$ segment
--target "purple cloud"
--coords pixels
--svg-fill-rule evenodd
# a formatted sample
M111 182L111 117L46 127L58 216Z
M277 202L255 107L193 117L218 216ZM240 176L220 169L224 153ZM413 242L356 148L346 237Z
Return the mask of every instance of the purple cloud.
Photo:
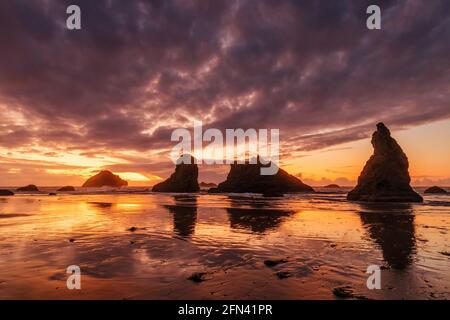
M101 1L32 1L18 0L0 3L0 103L23 115L28 123L20 125L11 120L2 120L2 129L7 133L0 138L0 146L7 147L37 143L41 145L85 150L100 149L150 151L171 147L170 133L173 128L193 125L188 119L197 118L207 126L221 128L280 128L284 144L295 149L314 150L366 137L375 122L382 120L394 127L405 127L450 117L450 69L448 55L450 48L450 4L447 0L425 1L380 1L383 15L382 31L370 31L365 28L365 8L374 1L202 1ZM82 31L65 30L65 8L70 4L78 4L82 10Z

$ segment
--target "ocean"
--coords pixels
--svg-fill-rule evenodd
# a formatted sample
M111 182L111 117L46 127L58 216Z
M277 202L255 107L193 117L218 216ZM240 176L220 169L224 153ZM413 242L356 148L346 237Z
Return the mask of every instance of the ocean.
M369 204L348 202L345 198L347 189L320 189L314 194L294 194L279 198L266 198L250 194L159 194L149 192L147 188L98 189L48 196L58 188L43 188L39 194L18 193L11 197L0 197L0 299L338 299L335 288L345 288L353 299L450 299L450 195L425 195L423 204ZM81 290L71 290L67 288L68 266L79 266ZM369 265L380 269L380 289L368 289ZM201 275L198 282L189 279L194 274Z

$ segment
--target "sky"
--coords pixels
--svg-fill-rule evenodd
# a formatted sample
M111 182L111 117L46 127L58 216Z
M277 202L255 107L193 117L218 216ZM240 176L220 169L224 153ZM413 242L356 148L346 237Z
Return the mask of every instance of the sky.
M133 1L110 0L84 1L15 0L0 2L0 186L17 186L32 183L42 186L81 185L85 179L103 169L111 170L135 185L151 185L170 175L174 168L168 154L174 144L169 137L175 128L192 128L194 120L202 121L205 127L223 130L230 128L280 129L281 167L312 185L335 183L352 186L371 152L370 138L377 122L384 121L408 156L414 185L450 184L450 150L448 142L450 131L450 2L446 0L352 1L225 0ZM72 31L66 29L66 7L71 4L79 4L82 14L82 30ZM379 4L382 14L382 30L367 30L366 25L366 8L371 4ZM199 180L219 182L225 178L228 168L202 165Z

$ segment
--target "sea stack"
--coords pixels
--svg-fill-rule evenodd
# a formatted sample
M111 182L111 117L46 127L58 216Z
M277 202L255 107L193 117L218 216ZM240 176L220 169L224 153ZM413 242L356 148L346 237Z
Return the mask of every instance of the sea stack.
M128 182L122 179L117 175L116 175L109 171L105 170L104 170L93 176L88 179L82 186L83 187L94 187L98 188L106 186L109 187L115 187L119 188L123 186L127 186Z
M198 192L200 189L198 182L198 167L195 163L195 158L189 155L183 155L177 160L177 164L174 173L166 180L160 183L155 185L152 189L153 192Z
M407 157L394 138L392 138L389 129L382 123L377 123L377 130L373 134L371 142L374 148L374 153L367 162L359 177L357 186L347 194L347 199L354 201L377 202L422 202L423 198L410 187L410 178L408 170L409 166Z
M261 168L269 165L262 165L258 158L257 164L244 163L246 164L232 164L226 180L219 184L217 188L210 189L210 193L260 193L269 196L274 195L279 196L284 193L305 192L314 192L313 188L303 183L301 180L294 176L279 168L277 173L273 175L261 175Z

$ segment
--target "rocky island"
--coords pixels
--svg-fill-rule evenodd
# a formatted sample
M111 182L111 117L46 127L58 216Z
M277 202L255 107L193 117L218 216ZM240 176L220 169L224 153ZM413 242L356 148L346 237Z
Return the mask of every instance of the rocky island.
M109 171L105 170L104 170L93 176L88 179L82 186L83 187L96 187L98 188L106 186L109 187L115 187L119 188L123 186L127 186L128 182L122 179L117 175L116 175Z
M183 155L177 160L177 164L174 172L169 178L162 182L157 184L152 188L152 192L198 192L200 189L198 182L198 167L195 163L195 158L191 156L187 155Z
M207 189L216 187L218 186L214 183L210 183L202 182L199 184L200 188L202 188Z
M374 153L367 162L358 179L357 186L346 195L348 200L356 201L377 202L422 202L423 198L419 194L414 191L410 185L410 176L408 171L409 165L408 158L396 141L391 136L389 129L382 123L377 123L377 130L373 134L371 142L374 148Z
M1 189L0 190L0 196L13 196L14 194L15 193L9 190Z
M284 193L303 192L314 192L313 188L303 183L301 180L294 176L279 168L278 172L274 175L261 175L261 167L270 165L264 165L259 161L255 164L246 163L244 164L232 164L226 180L218 185L217 188L213 188L209 190L212 193L260 193L267 196L279 196Z
M65 192L71 192L75 191L75 188L72 186L65 186L60 188L56 191Z
M340 186L336 184L330 184L325 186L322 188L336 189L340 188Z
M444 189L437 186L432 186L434 187L430 187L425 190L424 193L429 194L447 194L448 192Z
M37 186L32 184L22 187L16 189L16 191L29 192L39 192L39 190Z

